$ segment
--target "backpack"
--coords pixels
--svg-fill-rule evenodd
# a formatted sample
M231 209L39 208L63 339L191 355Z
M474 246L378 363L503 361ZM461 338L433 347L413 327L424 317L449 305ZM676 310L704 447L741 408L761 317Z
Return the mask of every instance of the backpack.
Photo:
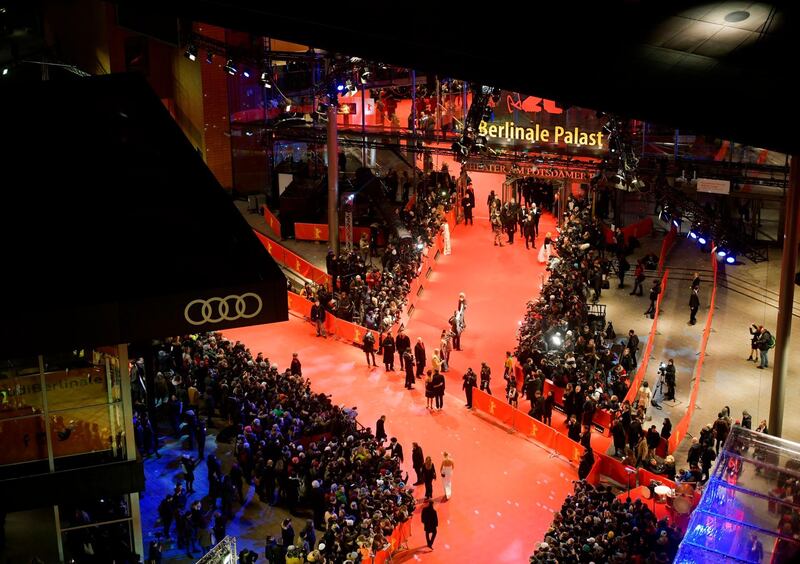
M770 333L767 334L769 335L768 342L768 349L772 349L775 347L776 343L775 337Z

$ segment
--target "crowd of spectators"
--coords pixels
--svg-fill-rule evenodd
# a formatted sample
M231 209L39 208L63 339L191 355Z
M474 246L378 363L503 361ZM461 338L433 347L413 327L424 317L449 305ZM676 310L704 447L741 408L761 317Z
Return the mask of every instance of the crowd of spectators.
M528 303L526 315L519 332L516 356L522 366L525 380L523 390L541 391L544 378L551 379L555 385L566 389L564 400L567 416L574 415L585 424L590 424L595 408L622 409L620 401L628 391L633 369L637 367L638 338L629 341L637 350L626 350L614 345L615 334L612 329L604 331L602 319L589 318L589 302L594 298L600 299L604 283L612 269L612 261L605 256L602 223L592 218L586 202L570 197L567 203L563 226L553 244L556 252L546 268L550 275L543 285L540 297ZM528 386L531 381L536 381L533 387Z
M562 402L569 437L589 448L594 415L598 409L608 410L611 415L615 455L631 466L640 466L672 478L676 473L674 460L670 457L663 459L655 455L660 443L670 437L673 426L667 417L660 430L654 426L644 427L653 392L644 384L631 402L625 399L638 366L639 338L633 330L618 338L611 322L606 325L603 316L590 314L590 302L600 299L603 289L609 287L609 276L615 272L624 286L625 259L630 249L621 236L610 248L604 241L603 225L591 216L587 202L570 197L566 203L563 226L553 244L556 251L546 267L549 274L538 299L529 302L525 318L520 328L516 356L522 367L523 374L522 391L530 402L530 416L543 421L552 409L553 398L544 393L544 381L549 378L554 385L564 389Z
M352 251L343 250L337 257L331 249L326 258L327 271L332 280L332 287L318 286L308 282L300 294L313 301L318 300L325 311L338 318L382 332L388 331L398 320L407 303L411 284L418 275L424 256L425 249L433 245L445 219L445 213L451 208L455 191L455 181L444 168L441 172L421 174L408 203L397 208L396 213L412 237L400 240L394 235L381 251L376 245L378 234L374 229L370 239L363 237ZM392 184L387 181L387 189L391 192ZM407 191L402 185L393 189Z
M234 462L229 472L223 474L221 462L211 453L205 458L208 474L208 495L186 507L192 488L194 468L204 460L183 456L180 461L187 487L180 482L158 509L164 537L170 538L173 521L178 545L190 554L206 549L226 536L226 525L234 516L234 505L245 503L244 484L249 484L262 503L284 507L294 514L304 512L311 517L306 531L298 537L284 525L278 540L268 540L267 550L272 552L271 562L282 562L292 545L295 557L300 552L317 562L355 560L352 555L386 548L391 531L413 513L415 502L401 474L400 461L366 428L359 427L353 410L333 405L328 396L312 392L309 379L303 379L301 362L296 358L284 373L260 353L254 356L241 342L232 343L217 333L165 341L158 354L157 368L167 384L169 399L164 408L171 414L170 402L179 406L178 436L192 438L204 420L211 426L218 417L223 427L216 440L232 439ZM160 550L161 543L152 543L150 552ZM144 453L149 445L139 445Z
M556 513L544 539L530 558L530 563L583 562L600 562L617 563L638 562L652 564L669 564L675 556L682 537L678 529L673 527L665 520L659 520L643 501L618 500L609 487L592 485L584 481L575 482L574 493L566 498L560 511Z

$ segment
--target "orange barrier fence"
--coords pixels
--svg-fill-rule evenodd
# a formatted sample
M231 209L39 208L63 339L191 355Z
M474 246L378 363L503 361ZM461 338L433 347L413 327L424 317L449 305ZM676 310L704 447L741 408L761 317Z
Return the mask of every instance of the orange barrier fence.
M668 441L668 452L673 453L686 435L695 409L706 351L708 339L710 335L713 319L717 288L718 263L715 252L711 252L711 256L713 276L713 283L708 313L703 331L699 353L699 357L695 369L690 397L687 410L679 422L674 426L672 434ZM712 242L711 249L715 248Z
M280 239L281 237L281 226L280 222L276 216L272 213L266 205L263 208L263 214L266 221L268 225L275 235Z
M580 444L572 440L565 434L533 418L508 404L504 399L490 395L474 387L473 392L473 409L497 419L501 423L536 441L545 447L563 456L574 466L578 466L585 450ZM595 463L586 479L593 484L598 484L601 476L605 476L623 485L629 484L633 487L640 485L648 485L651 479L656 479L664 484L674 488L675 484L664 476L650 472L644 469L627 466L615 458L593 449Z
M663 272L663 270L667 255L669 254L677 239L677 230L675 226L671 224L670 230L663 240L660 253L657 272L659 273Z
M294 223L295 233L295 240L329 241L329 226L325 224L299 223ZM353 227L353 239L356 244L363 234L367 234L367 237L371 237L371 231L369 227ZM346 237L345 231L345 227L341 226L339 229L339 240L344 241Z
M651 217L646 217L645 219L630 225L621 228L626 244L629 242L630 237L640 238L651 234L653 230L653 222ZM615 242L614 232L605 225L603 229L607 245L608 244L614 244Z
M277 242L254 230L254 232L270 255L280 264L317 284L330 286L331 282L331 278L328 274L281 245Z

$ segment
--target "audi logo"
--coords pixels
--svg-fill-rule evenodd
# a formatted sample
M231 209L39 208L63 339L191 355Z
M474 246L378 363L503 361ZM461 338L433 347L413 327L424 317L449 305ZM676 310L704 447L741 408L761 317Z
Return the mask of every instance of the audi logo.
M249 292L242 295L229 295L225 297L213 297L205 300L197 299L190 302L185 307L184 314L186 321L193 325L202 325L208 323L219 323L223 321L234 321L240 319L249 319L258 315L262 311L263 302L259 295Z

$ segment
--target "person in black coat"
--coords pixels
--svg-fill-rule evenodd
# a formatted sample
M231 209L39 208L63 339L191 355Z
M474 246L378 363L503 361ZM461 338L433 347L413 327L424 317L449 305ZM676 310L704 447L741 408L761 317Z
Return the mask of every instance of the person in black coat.
M417 486L423 484L423 476L422 471L425 458L421 447L418 443L414 442L412 444L412 465L416 475L416 480L413 485Z
M436 369L432 378L432 382L434 393L435 403L436 409L441 410L443 407L443 398L445 391L445 379L443 375Z
M376 425L375 437L377 441L382 444L386 440L387 436L385 429L385 424L386 416L381 414L381 417L377 420Z
M614 449L614 457L625 455L626 437L624 428L620 419L616 419L612 426L611 431L613 437Z
M383 361L386 371L394 371L394 360L395 344L394 339L391 334L387 334L381 341L380 346L383 352Z
M689 303L690 311L690 319L688 323L690 325L696 325L696 315L700 305L697 288L693 288L691 292Z
M372 366L377 366L376 362L374 349L375 345L375 339L374 335L371 331L367 331L362 340L363 344L363 348L366 357L367 365L370 366L370 357L372 361Z
M411 348L411 343L410 338L406 335L402 329L400 329L395 340L395 347L397 352L400 359L400 369L403 370L404 368L404 353Z
M547 426L552 426L552 414L555 401L554 394L552 390L547 393L547 395L544 400L543 413L543 421Z
M421 379L424 372L426 363L426 355L425 346L423 341L421 337L419 337L414 347L414 355L416 366L416 377Z
M434 508L432 500L428 499L424 507L421 512L421 518L424 528L427 546L432 550L434 541L437 535L438 521L438 515Z
M656 303L661 290L660 280L656 279L657 280L653 280L652 286L649 293L650 305L648 309L644 314L653 318L655 314Z
M432 482L437 479L437 473L435 465L433 465L431 457L427 456L422 467L422 476L425 487L425 498L428 499L432 498Z
M477 377L471 367L467 369L467 370L463 377L463 383L462 387L465 392L466 400L467 403L464 405L468 408L472 409L473 391L477 384Z
M406 376L405 381L405 389L414 389L415 378L414 365L414 359L410 349L404 352L401 356L401 362L403 363Z
M587 478L594 464L594 460L593 451L588 447L585 452L580 461L578 469L578 476L581 481Z
M317 336L326 337L324 326L326 316L326 312L319 299L314 302L311 308L310 317L311 321L316 325Z
M404 455L402 445L398 441L396 437L392 437L390 440L389 450L392 458L396 458L400 463L404 463Z

